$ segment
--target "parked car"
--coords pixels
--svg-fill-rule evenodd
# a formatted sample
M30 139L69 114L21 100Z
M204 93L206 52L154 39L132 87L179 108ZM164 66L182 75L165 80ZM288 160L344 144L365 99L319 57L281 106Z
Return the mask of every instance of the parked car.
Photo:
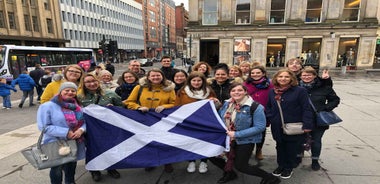
M152 60L152 62L160 62L161 60L161 58L154 57L150 60Z
M141 66L153 66L153 63L150 59L144 58L140 59L137 60L140 62Z

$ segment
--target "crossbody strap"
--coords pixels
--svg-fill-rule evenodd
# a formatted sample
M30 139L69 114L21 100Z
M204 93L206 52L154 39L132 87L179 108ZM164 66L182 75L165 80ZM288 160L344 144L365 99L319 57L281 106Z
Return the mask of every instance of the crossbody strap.
M284 121L282 109L279 101L277 100L276 100L279 110L281 118L282 125L284 128Z

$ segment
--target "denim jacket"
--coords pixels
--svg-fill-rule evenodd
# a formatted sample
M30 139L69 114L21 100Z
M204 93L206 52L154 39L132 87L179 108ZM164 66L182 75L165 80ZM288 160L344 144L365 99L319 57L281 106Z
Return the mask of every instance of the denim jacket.
M243 104L239 112L237 112L235 120L235 126L236 130L235 133L235 137L237 144L241 144L258 143L262 141L262 133L266 128L266 119L263 106L259 105L253 114L250 113L250 107L253 102L253 100L250 96L247 101ZM231 98L225 101L222 107L219 111L219 114L224 122L225 122L224 116L227 110L230 103L231 103Z

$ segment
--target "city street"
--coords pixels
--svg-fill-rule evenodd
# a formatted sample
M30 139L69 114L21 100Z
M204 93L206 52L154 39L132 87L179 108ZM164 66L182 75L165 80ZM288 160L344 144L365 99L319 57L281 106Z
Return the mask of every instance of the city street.
M306 152L303 162L294 170L293 177L282 181L282 183L311 184L371 184L380 183L380 136L380 113L380 78L376 76L369 76L362 71L350 72L343 74L336 70L330 73L334 82L334 88L341 100L341 104L334 111L342 118L343 122L332 126L326 132L323 138L323 145L320 163L323 168L319 171L312 171L310 167L311 162L310 152ZM0 110L0 183L14 183L45 184L49 183L49 170L37 171L23 157L20 150L35 143L39 135L36 125L36 113L38 106L31 107L25 106L21 109L17 107L20 97L20 89L16 94L12 93L12 102L13 108L9 110ZM215 183L222 175L222 171L215 167L209 162L209 171L205 174L194 173L190 174L186 172L187 162L174 163L174 172L170 174L163 172L163 167L159 167L151 172L146 172L142 169L127 169L119 170L121 174L121 179L112 179L104 170L102 179L99 183L123 184L127 183L142 184L189 184L194 183L198 184ZM263 149L264 160L259 163L264 170L271 172L277 167L276 162L275 145L268 127L266 141ZM77 168L76 179L76 184L87 184L94 183L88 171L84 167L84 161L80 161ZM239 173L237 179L228 183L234 184L259 183L260 178ZM126 64L116 64L117 76L126 69ZM176 60L177 68L183 68L180 60ZM251 164L258 164L252 157ZM156 68L160 63L155 63ZM276 70L268 70L272 73Z

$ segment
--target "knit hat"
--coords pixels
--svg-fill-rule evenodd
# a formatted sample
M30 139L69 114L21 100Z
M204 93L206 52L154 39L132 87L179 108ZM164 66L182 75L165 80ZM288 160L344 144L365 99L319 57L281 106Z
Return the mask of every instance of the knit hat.
M75 83L71 82L66 82L62 83L59 89L59 93L63 92L61 91L67 88L72 88L76 90L77 90L77 85Z

